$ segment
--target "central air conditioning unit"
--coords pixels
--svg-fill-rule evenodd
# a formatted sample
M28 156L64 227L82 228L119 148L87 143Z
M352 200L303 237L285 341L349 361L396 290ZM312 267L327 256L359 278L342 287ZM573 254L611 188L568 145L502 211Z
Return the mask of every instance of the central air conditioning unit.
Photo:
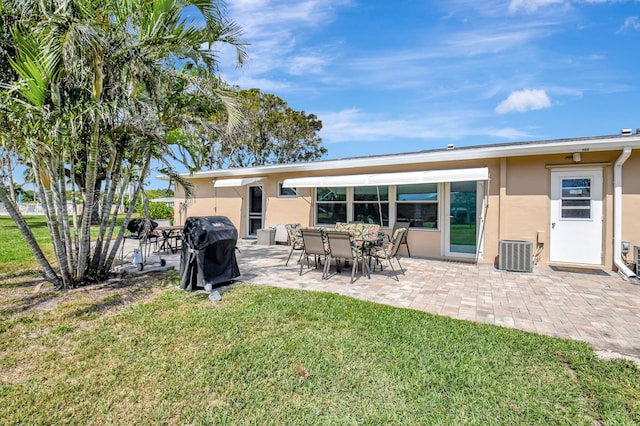
M635 264L635 271L636 275L640 275L640 246L635 246L634 244L633 254L634 252L634 257L633 257Z
M498 269L503 270L522 272L532 272L533 266L533 243L528 241L506 240L501 240L499 243L499 250Z

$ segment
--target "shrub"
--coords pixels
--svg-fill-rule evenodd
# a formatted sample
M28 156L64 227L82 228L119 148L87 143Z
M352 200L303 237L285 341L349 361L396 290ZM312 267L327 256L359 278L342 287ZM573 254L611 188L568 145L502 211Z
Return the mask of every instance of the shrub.
M173 221L173 208L163 203L157 202L149 202L149 213L150 219L168 219ZM135 211L143 215L143 209L142 204L139 203L136 207Z

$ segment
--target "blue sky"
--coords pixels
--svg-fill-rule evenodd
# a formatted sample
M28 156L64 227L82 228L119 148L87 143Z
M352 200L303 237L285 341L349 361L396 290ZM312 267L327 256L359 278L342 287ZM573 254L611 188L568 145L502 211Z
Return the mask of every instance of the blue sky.
M243 28L250 60L241 68L234 67L231 51L220 51L222 78L245 89L256 87L283 98L294 109L316 114L323 123L321 134L329 159L364 155L394 153L457 146L615 134L623 128L640 128L640 1L634 0L325 0L226 0L227 15Z

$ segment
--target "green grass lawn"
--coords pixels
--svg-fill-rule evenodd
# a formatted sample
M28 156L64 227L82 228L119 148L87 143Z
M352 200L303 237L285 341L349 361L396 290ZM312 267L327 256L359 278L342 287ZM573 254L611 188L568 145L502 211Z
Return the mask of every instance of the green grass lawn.
M9 216L0 216L0 277L4 275L14 275L26 271L37 269L38 265L31 252L22 235L15 225L14 221ZM44 216L27 216L26 220L40 246L50 263L55 264L56 262L50 235ZM92 229L92 237L97 236L97 228ZM122 223L124 217L118 217L118 224Z
M22 235L15 225L14 221L9 216L0 216L0 275L19 272L25 270L35 268L38 266ZM55 259L49 231L44 216L33 216L26 219L36 239L39 243L45 255L51 261Z
M585 344L380 305L331 294L238 285L223 292L223 301L213 305L204 294L186 293L176 288L176 272L58 292L35 277L17 272L37 266L10 218L0 218L0 298L0 424L356 424L536 424L599 425L640 424L640 371L630 361L600 361ZM48 231L42 218L27 219L47 250Z
M482 325L381 305L332 294L239 285L223 292L223 300L213 305L204 294L187 293L175 288L176 272L166 275L148 275L143 281L62 292L34 288L36 282L15 279L0 285L0 423L5 424L319 424L526 424L557 425L640 424L640 371L628 361L599 361L585 344L487 325Z

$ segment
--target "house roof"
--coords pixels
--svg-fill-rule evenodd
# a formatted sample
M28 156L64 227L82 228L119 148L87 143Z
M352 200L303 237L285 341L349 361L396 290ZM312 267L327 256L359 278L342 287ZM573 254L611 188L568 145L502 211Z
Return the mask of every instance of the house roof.
M629 134L549 140L484 145L455 148L436 149L394 154L365 156L307 162L258 166L254 167L222 169L181 174L186 180L209 178L269 175L280 173L319 171L325 171L343 169L355 169L376 166L387 166L411 163L419 163L424 164L447 161L454 161L551 154L563 153L620 150L626 147L640 148L640 131L635 134Z

